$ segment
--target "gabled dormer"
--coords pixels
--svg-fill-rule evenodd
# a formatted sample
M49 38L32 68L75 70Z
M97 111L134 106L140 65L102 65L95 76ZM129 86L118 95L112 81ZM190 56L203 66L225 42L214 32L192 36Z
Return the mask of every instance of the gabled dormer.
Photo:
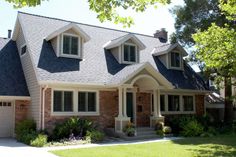
M71 23L61 28L57 30L56 30L49 35L45 38L46 41L50 41L57 56L58 57L65 57L70 58L83 59L83 44L90 40L90 38L77 24Z
M183 67L183 57L187 56L188 54L182 47L182 46L177 43L173 44L168 44L162 45L158 47L155 47L153 51L152 50L152 55L159 58L161 62L165 65L167 69L184 70Z
M146 48L146 46L133 34L127 34L127 35L120 37L110 41L104 45L104 48L110 51L116 59L120 64L130 64L139 63L140 57L140 51Z

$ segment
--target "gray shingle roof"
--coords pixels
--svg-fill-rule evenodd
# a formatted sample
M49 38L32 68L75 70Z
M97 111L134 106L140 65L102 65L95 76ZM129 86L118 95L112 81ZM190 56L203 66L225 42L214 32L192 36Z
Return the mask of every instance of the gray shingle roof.
M0 95L3 96L29 96L28 88L27 87L23 72L22 67L19 56L16 46L15 42L9 39L6 39L0 38Z
M158 71L158 67L151 53L154 48L163 45L158 39L150 36L139 34L134 34L147 48L141 51L140 52L140 64L133 65L119 64L111 53L103 48L103 47L107 42L129 34L129 32L94 26L80 23L75 23L92 38L88 42L84 43L84 59L82 60L57 57L52 47L51 43L44 40L48 35L64 26L68 25L72 21L68 21L23 13L19 13L21 24L24 29L26 41L28 41L28 48L29 48L39 81L55 81L88 84L111 84L121 82L126 77L136 70L146 62L148 62ZM172 79L167 79L172 81L174 80L183 81L176 77ZM197 80L201 78L193 78Z

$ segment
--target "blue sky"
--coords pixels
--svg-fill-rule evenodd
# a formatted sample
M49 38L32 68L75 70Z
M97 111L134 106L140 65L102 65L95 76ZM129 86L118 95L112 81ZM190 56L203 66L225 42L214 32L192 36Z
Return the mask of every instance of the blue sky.
M96 13L90 11L87 1L83 0L51 0L42 2L40 6L29 8L18 9L14 9L13 6L4 0L0 0L0 37L6 37L8 28L13 30L17 14L17 11L21 11L36 14L64 19L73 21L95 25L112 28L119 29L125 29L121 25L117 25L110 22L100 23L96 17ZM171 34L174 30L174 17L170 14L168 9L173 7L175 5L181 5L183 4L182 0L173 0L172 4L167 6L159 6L159 9L150 8L143 13L137 13L129 10L127 11L120 11L120 14L132 16L135 20L135 24L130 28L126 28L125 30L138 33L152 35L157 29L164 28Z

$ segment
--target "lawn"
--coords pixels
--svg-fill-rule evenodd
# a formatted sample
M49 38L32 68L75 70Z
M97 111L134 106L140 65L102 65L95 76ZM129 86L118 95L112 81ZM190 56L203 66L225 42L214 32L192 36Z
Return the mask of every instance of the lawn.
M55 154L61 157L193 157L213 157L218 156L229 157L236 156L236 136L218 136L220 137L204 138L189 138L173 141L165 142L161 142L141 144L124 145L116 146L96 147L92 148L74 149L67 150L51 151Z

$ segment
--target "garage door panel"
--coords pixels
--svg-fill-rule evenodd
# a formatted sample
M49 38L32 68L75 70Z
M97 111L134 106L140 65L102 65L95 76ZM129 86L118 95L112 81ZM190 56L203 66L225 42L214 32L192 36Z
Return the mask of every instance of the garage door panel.
M2 101L0 101L0 137L11 137L13 132L13 125L14 121L13 118L14 116L13 111L13 107L12 102Z

